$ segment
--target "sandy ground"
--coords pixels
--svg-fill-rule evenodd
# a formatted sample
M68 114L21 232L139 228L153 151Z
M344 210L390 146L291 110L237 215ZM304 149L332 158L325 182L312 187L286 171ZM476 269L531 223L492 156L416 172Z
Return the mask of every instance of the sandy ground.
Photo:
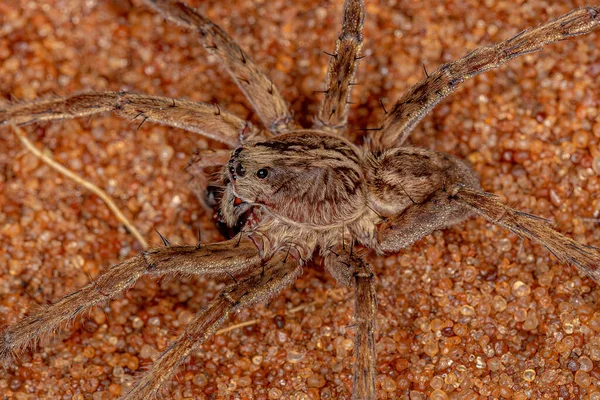
M562 265L542 249L478 218L427 237L399 254L370 258L378 277L378 386L380 399L488 399L493 398L600 399L600 287L572 267ZM412 134L412 144L455 154L472 162L486 190L500 195L513 206L554 220L557 228L582 242L600 246L600 31L512 61L508 66L469 81L422 122ZM218 103L236 114L256 121L241 93L190 33L168 24L137 1L11 0L0 2L0 100L6 103L89 90L126 90ZM210 339L180 371L166 398L225 399L350 399L352 369L352 292L340 286L318 266L309 266L295 285L266 305L240 312L231 323L256 320L256 324ZM15 323L40 303L60 298L142 248L96 196L73 184L26 153L7 127L0 131L0 325ZM142 279L134 288L31 350L21 351L18 363L0 371L0 397L7 399L111 399L125 392L138 372L149 366L197 311L214 297L225 282L189 278L161 280ZM175 243L195 243L199 229L205 242L222 238L189 189L185 166L194 149L220 146L191 133L144 124L105 116L26 127L30 138L53 152L57 160L106 190L153 245L160 244L155 228ZM361 63L351 109L351 133L373 126L383 114L380 99L389 107L402 92L423 77L423 64L430 71L481 45L498 41L583 3L579 2L513 1L368 1L365 31L365 58ZM307 127L318 107L328 56L339 28L342 1L191 1L234 36L280 88L299 121Z

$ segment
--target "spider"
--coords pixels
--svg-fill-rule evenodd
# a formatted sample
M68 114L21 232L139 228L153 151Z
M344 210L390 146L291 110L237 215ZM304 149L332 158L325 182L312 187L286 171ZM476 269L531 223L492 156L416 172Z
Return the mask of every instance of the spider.
M356 368L353 391L355 398L375 398L375 360L374 337L375 297L372 272L363 255L355 251L355 244L382 252L395 252L438 229L453 225L476 213L527 238L539 241L560 259L573 263L597 280L598 251L559 234L541 220L508 207L480 189L475 173L459 159L440 153L407 146L404 142L411 129L439 100L457 88L463 80L492 66L485 62L484 49L454 63L429 74L393 107L361 148L344 139L349 92L360 57L364 11L362 3L349 1L345 6L342 33L331 60L324 97L313 131L295 126L286 105L269 79L258 71L248 55L233 44L216 26L202 31L207 49L222 57L268 130L262 131L218 107L170 99L120 93L75 95L69 98L19 105L6 109L4 121L23 125L38 120L63 118L112 110L125 116L137 116L202 133L230 145L236 150L215 153L207 166L224 165L221 184L224 188L221 212L229 226L243 221L242 232L227 242L190 246L172 246L151 250L114 267L86 287L4 331L1 341L5 355L78 315L86 307L117 295L142 275L173 272L231 276L234 280L213 303L204 309L126 397L143 399L155 393L175 372L175 367L232 311L269 297L291 283L316 251L323 257L326 267L340 283L356 288ZM561 38L557 33L573 35L590 31L598 22L598 8L589 8L575 11L503 43L502 51L487 53L509 59ZM185 26L209 23L186 5L160 1L153 5L167 17ZM83 110L61 114L60 106L69 102ZM463 65L465 73L457 74L453 68Z

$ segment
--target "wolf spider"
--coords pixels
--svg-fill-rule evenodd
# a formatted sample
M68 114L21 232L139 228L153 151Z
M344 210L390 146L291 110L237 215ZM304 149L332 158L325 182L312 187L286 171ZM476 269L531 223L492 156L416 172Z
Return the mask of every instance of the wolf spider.
M452 226L475 214L518 235L540 243L563 262L573 264L596 281L600 281L600 250L577 242L553 230L544 219L511 208L481 189L477 176L467 164L454 156L404 144L413 128L432 108L469 78L499 66L513 58L538 50L544 45L593 30L600 21L600 7L580 8L497 44L481 48L428 74L399 100L359 147L345 138L350 94L361 55L365 10L362 0L346 0L342 28L330 60L323 97L313 128L304 130L296 123L274 84L261 72L247 53L237 46L223 30L195 10L177 1L147 0L150 5L174 23L198 32L205 49L219 58L247 98L266 129L260 129L215 105L162 97L118 92L88 93L15 105L0 110L0 124L19 126L41 121L72 118L110 111L124 118L138 118L195 132L228 145L232 150L201 153L195 165L199 170L223 166L219 183L222 193L218 210L227 226L241 225L241 231L230 240L210 244L172 245L165 240L165 247L148 250L107 270L93 282L6 329L0 335L0 358L7 362L12 354L92 307L118 295L144 275L191 274L226 277L234 280L207 306L196 315L176 341L172 343L125 396L126 400L151 398L173 377L179 365L235 311L268 299L292 284L315 254L322 256L326 268L339 283L354 288L356 337L353 397L357 399L375 399L375 325L376 299L373 270L365 259L367 251L356 251L356 247L381 253L396 252L439 229ZM213 183L207 177L198 184L205 193Z

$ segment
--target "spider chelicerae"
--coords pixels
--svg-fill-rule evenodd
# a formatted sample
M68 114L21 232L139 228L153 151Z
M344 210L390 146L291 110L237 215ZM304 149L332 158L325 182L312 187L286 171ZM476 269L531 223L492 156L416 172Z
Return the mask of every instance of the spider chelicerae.
M575 11L494 47L483 48L458 61L431 72L390 109L378 127L367 135L364 146L356 147L345 139L349 92L361 57L363 9L361 2L346 2L342 32L331 59L322 103L313 130L300 130L272 82L256 68L249 55L242 51L220 29L188 7L159 0L155 5L168 19L200 31L205 48L219 56L249 100L267 130L262 131L218 106L126 93L91 93L15 106L3 110L2 122L18 125L44 120L68 118L106 111L188 129L225 143L236 150L201 154L195 167L199 169L225 165L220 183L224 189L220 212L227 225L242 224L242 232L228 242L187 246L169 246L148 251L113 268L76 293L6 329L0 339L4 356L80 313L84 308L116 296L143 274L192 273L232 277L234 282L190 323L182 334L126 397L147 398L175 373L175 367L232 312L239 308L267 298L290 284L316 251L323 257L326 267L339 282L355 288L357 300L355 320L357 359L353 393L356 398L374 398L375 357L374 338L375 297L372 271L357 246L388 252L398 251L437 229L455 224L474 212L522 236L539 241L560 258L573 263L595 278L599 257L596 249L576 243L550 229L546 222L508 207L480 189L478 181L468 166L452 156L403 145L412 128L433 106L471 76L568 35L586 33L598 24L598 8L589 8Z

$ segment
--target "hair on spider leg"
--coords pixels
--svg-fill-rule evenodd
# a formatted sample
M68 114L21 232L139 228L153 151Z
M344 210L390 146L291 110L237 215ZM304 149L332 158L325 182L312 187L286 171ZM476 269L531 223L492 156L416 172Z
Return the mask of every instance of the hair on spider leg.
M246 57L242 49L240 48L238 48L239 53L241 58L241 60L243 64L246 64L247 60L246 61Z
M321 50L323 53L332 58L337 59L338 55L333 53L328 52L324 50Z
M412 204L417 204L417 203L409 194L401 183L399 183L399 186L406 196L410 200Z
M382 98L379 98L379 103L384 112L384 114L388 114L388 112L385 106L384 102Z
M250 80L248 78L240 76L236 76L236 79L240 81L245 83L246 85L250 85Z
M375 128L359 128L360 131L370 132L373 131L380 131L384 128L382 127L379 127Z
M423 61L422 66L423 70L426 77L427 78L429 78L429 74L427 70L424 62Z
M291 242L288 246L288 247L285 258L284 257L284 262L287 261L288 256L289 257L292 246Z
M232 279L235 284L238 284L239 283L237 279L228 271L226 271L226 274Z
M130 119L132 120L132 121L145 114L145 111L141 111Z
M157 233L161 240L164 246L167 247L171 246L171 242L157 230L155 228L155 232Z
M196 248L199 249L201 248L202 244L201 230L199 228L197 231L197 241Z

